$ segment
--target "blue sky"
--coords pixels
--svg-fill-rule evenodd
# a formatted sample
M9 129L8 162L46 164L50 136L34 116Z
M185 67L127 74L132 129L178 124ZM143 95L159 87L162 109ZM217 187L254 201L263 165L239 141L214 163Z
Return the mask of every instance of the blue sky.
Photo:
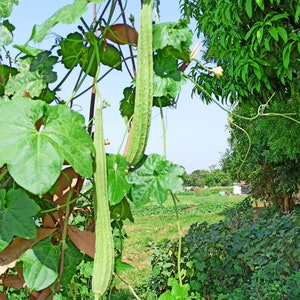
M214 104L206 105L196 95L192 100L191 95L192 85L187 83L182 89L177 108L165 110L165 117L167 132L167 159L186 168L188 173L198 169L207 169L212 165L218 164L222 153L226 151L228 132L226 128L227 114ZM122 98L123 88L130 85L130 77L116 71L104 81L99 83L99 87L102 97L110 103L110 107L104 109L104 128L105 136L112 142L107 148L107 152L116 153L119 148L125 129L124 123L119 113L119 102ZM41 23L59 8L74 1L50 0L19 0L19 5L15 6L10 20L16 27L14 43L23 44L28 40L33 25ZM163 154L163 146L161 122L158 109L154 108L153 117L148 146L146 152ZM177 21L180 15L177 1L161 0L161 22ZM52 32L65 37L68 33L76 31L77 26L60 24L53 28ZM74 108L86 116L88 109L89 94L79 99ZM138 11L140 0L129 0L128 8L138 21ZM48 49L55 36L51 35L40 44L35 46L44 49ZM65 100L69 97L73 84L72 79L60 96ZM90 10L84 17L90 22L92 15ZM194 45L198 41L195 36ZM199 60L201 54L197 54ZM88 79L88 84L92 81Z

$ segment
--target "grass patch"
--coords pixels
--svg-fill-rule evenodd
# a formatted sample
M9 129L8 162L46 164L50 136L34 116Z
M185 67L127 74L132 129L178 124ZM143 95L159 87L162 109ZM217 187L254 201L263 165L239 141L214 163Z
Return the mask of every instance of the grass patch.
M126 222L124 226L129 238L125 239L124 261L132 265L134 270L123 272L121 275L131 286L136 287L148 279L151 272L150 257L152 253L152 246L166 239L174 240L178 238L176 218L172 199L170 196L163 206L158 206L153 204L149 204L142 207L131 207L135 221L134 223ZM179 202L177 203L182 233L183 236L194 222L201 222L216 223L224 218L223 211L227 208L232 207L243 200L244 196L237 196L233 195L227 196L222 196L218 193L225 188L215 188L211 189L204 189L197 195L194 193L182 193L178 196Z

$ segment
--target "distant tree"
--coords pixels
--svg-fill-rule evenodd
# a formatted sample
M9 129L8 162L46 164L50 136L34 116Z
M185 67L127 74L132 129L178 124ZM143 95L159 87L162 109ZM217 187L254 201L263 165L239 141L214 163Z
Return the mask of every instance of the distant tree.
M203 170L196 170L194 171L190 174L185 174L183 178L185 186L195 186L202 187L206 186L210 187L217 186L227 186L231 184L232 183L231 178L231 177L220 169L214 169L213 171Z
M282 117L262 117L251 121L244 121L240 124L250 137L250 141L242 131L232 124L230 127L230 137L229 141L230 147L222 158L221 163L223 169L233 177L236 181L245 180L250 183L252 189L251 193L254 198L272 202L277 207L284 210L291 210L300 184L300 156L299 123ZM289 106L291 110L298 113L300 110L300 104L296 101L290 101L290 104L282 105L272 105L267 109L279 113L284 110ZM248 156L247 152L250 145L250 150Z
M272 201L288 211L294 195L297 191L300 177L299 171L300 167L299 121L300 69L299 59L300 49L300 4L298 0L285 1L277 0L238 0L228 1L206 0L181 0L183 14L189 18L195 18L198 36L204 38L203 59L206 63L216 63L224 69L223 77L218 78L209 73L198 72L201 67L200 63L191 69L190 75L195 83L194 94L198 94L207 102L211 102L214 97L221 102L235 104L235 109L230 116L230 148L224 156L222 162L222 169L240 179L252 181L254 197ZM244 133L241 128L247 132L249 136ZM274 114L285 115L280 117ZM291 116L296 122L289 119ZM274 117L269 117L272 112ZM247 116L248 120L242 119Z
M193 91L199 94L204 101L211 102L210 95L214 95L224 102L236 103L236 101L253 105L253 101L259 104L265 103L275 91L274 99L284 100L293 96L295 91L299 86L299 62L300 44L299 35L300 25L299 21L300 5L298 0L283 1L279 0L235 0L229 1L207 0L181 0L181 9L185 17L192 18L196 21L196 29L198 36L203 39L203 60L207 63L216 63L224 68L224 74L219 79L210 72L199 72L200 64L193 66L190 74L199 85Z

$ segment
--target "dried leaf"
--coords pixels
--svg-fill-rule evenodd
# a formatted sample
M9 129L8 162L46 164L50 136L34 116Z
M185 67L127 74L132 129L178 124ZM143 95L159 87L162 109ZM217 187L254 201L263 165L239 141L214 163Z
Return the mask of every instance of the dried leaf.
M8 299L5 295L4 293L0 292L0 300L8 300Z
M50 287L48 287L46 288L40 292L40 293L36 298L36 300L40 300L49 299L49 296L53 294L53 292L52 292Z
M12 288L17 288L15 289L23 288L25 283L23 276L19 274L17 275L10 275L12 274L5 276L1 279L0 280L0 284L5 287ZM1 296L0 298L1 300Z
M67 167L69 168L64 169L61 173L54 185L55 189L55 191L48 193L44 195L45 198L54 202L57 206L65 205L67 201L67 198L70 197L70 193L72 197L68 200L71 200L77 197L82 187L83 183L83 178L77 173L76 173L72 167ZM62 212L66 211L65 210L65 207L61 208Z
M51 214L45 214L44 218L43 219L43 226L46 228L55 228L56 226L56 225L53 220L51 216L49 215ZM59 217L56 214L53 216Z
M121 45L128 44L133 45L137 45L138 41L138 34L136 30L132 27L126 24L114 24L114 25L107 27L105 27L101 26L100 28L103 33L104 31L104 38L105 38L117 44Z
M32 247L36 243L52 234L52 233L58 229L55 229L37 228L37 232L36 239L34 240L30 240L22 238L16 237L10 245L3 250L0 254L0 275L6 272L7 269L12 268L16 265L18 259L24 252Z
M71 240L79 250L80 250L92 258L94 258L95 246L95 236L92 232L88 231L80 231L77 227L68 225L68 234Z

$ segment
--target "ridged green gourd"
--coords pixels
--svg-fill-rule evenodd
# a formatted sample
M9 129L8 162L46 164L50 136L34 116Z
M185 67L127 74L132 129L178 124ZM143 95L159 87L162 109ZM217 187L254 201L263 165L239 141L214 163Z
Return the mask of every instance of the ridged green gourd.
M135 165L140 161L144 154L147 143L150 128L153 99L153 52L152 39L152 18L153 0L143 0L143 4L140 16L140 28L138 40L137 59L136 87L133 119L132 126L125 156L129 165Z

